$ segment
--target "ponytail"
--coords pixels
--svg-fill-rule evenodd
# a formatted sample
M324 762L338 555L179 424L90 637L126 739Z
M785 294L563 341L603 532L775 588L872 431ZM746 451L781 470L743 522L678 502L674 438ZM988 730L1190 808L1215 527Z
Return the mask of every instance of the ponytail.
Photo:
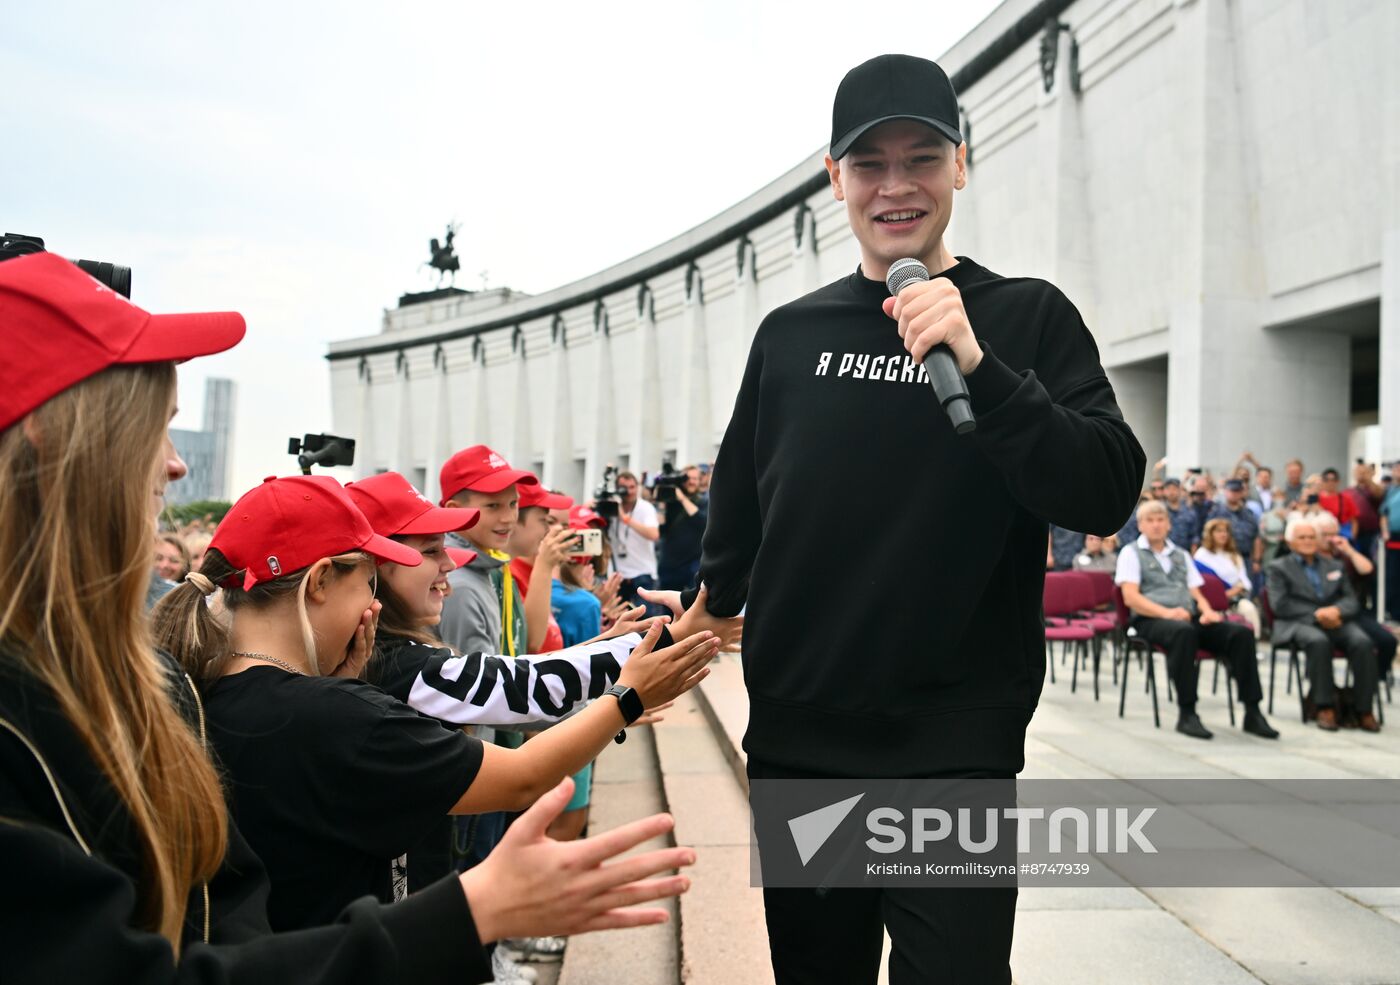
M232 647L227 622L214 614L206 600L215 587L238 576L241 581L241 572L235 571L224 556L217 550L207 550L199 571L190 574L158 602L152 613L152 631L155 644L171 656L201 686L220 677L231 655ZM228 605L230 592L225 592L224 605Z
M220 677L232 656L231 617L241 608L259 609L283 599L295 598L307 661L313 673L320 673L313 632L306 612L306 587L311 568L307 567L245 590L243 586L244 570L238 569L216 548L209 548L198 573L192 575L161 599L153 611L153 633L157 644L179 662L182 668L198 682L208 683ZM351 572L371 558L364 551L353 551L330 558L333 572L339 575ZM221 587L220 600L228 615L221 618L211 610L205 599L215 586Z

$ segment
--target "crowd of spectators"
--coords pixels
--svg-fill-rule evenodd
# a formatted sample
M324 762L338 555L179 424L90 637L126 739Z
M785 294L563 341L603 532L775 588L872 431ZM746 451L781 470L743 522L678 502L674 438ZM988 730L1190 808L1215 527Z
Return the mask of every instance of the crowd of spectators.
M1335 467L1308 474L1302 461L1294 458L1285 464L1282 484L1272 469L1248 453L1221 475L1188 468L1181 476L1167 475L1165 458L1155 464L1136 513L1116 535L1104 538L1051 526L1047 545L1047 571L1112 570L1140 635L1168 649L1168 670L1178 676L1178 705L1182 720L1177 727L1189 735L1210 737L1193 712L1195 650L1212 648L1211 636L1234 630L1203 632L1218 621L1198 593L1199 578L1207 573L1222 582L1228 608L1218 616L1250 630L1254 638L1295 645L1301 652L1310 688L1308 706L1322 729L1331 731L1347 721L1367 730L1379 730L1373 708L1378 680L1388 678L1396 649L1395 623L1400 620L1400 462L1386 462L1380 475L1374 465L1358 461L1352 469L1350 486ZM1339 707L1333 676L1333 654L1347 657L1351 681L1349 710ZM1243 658L1230 659L1242 697L1256 694L1253 649L1246 670ZM1212 641L1221 652L1240 645L1232 639ZM1170 604L1153 603L1146 592L1148 584ZM1172 576L1173 564L1189 558L1191 567ZM1151 516L1153 537L1143 523ZM1384 567L1384 597L1378 572ZM1162 627L1168 621L1180 623L1176 629Z
M666 599L652 592L691 588L695 584L708 508L709 464L689 465L679 470L683 480L669 487L626 470L617 475L616 489L620 497L610 519L559 491L545 490L531 473L513 469L486 445L460 451L442 471L445 513L480 511L480 521L472 527L439 535L440 546L423 549L424 562L441 563L444 574L433 584L442 597L441 624L425 629L383 580L380 646L401 662L408 651L420 662L476 653L525 660L537 654L555 657L603 635L630 632L640 618L672 613ZM452 865L464 871L481 864L504 838L515 814L490 810L443 820L442 846L421 845L394 862L392 893L421 890ZM147 606L153 607L199 571L220 524L209 516L157 532ZM441 693L425 699L417 682L396 696L421 712L467 728L494 745L516 750L554 722L538 708L531 723L521 725L481 707L444 708ZM529 961L558 959L567 941L557 938L510 939L490 949L491 970L500 985L532 981ZM591 793L592 763L573 774L574 794L546 831L555 840L575 840L586 834ZM346 487L372 517L375 489L393 479L418 497L403 478L389 472ZM383 663L366 671L379 687L394 695L394 676ZM601 541L596 552L580 553L581 533L596 530ZM255 849L276 861L278 849L257 843L257 820L247 819ZM285 910L274 906L272 914L297 923ZM435 577L424 563L425 578ZM660 720L653 711L644 721Z

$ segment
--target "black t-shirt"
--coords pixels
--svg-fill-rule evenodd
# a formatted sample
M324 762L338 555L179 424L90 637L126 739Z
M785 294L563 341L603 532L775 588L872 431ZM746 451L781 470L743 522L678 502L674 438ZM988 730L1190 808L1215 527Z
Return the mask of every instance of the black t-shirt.
M229 802L238 825L266 866L272 883L268 911L273 930L290 930L330 923L349 902L368 894L392 902L391 864L435 827L473 782L483 758L480 741L419 714L368 683L340 678L305 676L259 666L218 680L204 697L210 738L229 779Z

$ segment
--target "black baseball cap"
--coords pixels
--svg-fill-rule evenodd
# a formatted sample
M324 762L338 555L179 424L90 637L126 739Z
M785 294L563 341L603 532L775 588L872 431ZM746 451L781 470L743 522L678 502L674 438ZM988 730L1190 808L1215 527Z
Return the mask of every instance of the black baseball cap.
M1242 481L1237 479L1230 479L1225 481L1224 488L1231 491L1243 491L1244 485Z
M848 72L838 87L834 102L830 156L837 161L845 156L856 141L871 128L890 120L909 119L928 125L956 145L964 142L957 125L960 117L957 97L946 73L931 60L901 54L886 54L870 59Z

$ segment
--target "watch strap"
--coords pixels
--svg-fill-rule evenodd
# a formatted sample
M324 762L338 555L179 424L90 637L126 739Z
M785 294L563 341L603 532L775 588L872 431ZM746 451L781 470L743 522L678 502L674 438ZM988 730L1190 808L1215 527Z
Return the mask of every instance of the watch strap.
M603 693L617 696L620 709L627 725L631 724L641 717L645 710L641 698L634 689L620 684L614 684Z

